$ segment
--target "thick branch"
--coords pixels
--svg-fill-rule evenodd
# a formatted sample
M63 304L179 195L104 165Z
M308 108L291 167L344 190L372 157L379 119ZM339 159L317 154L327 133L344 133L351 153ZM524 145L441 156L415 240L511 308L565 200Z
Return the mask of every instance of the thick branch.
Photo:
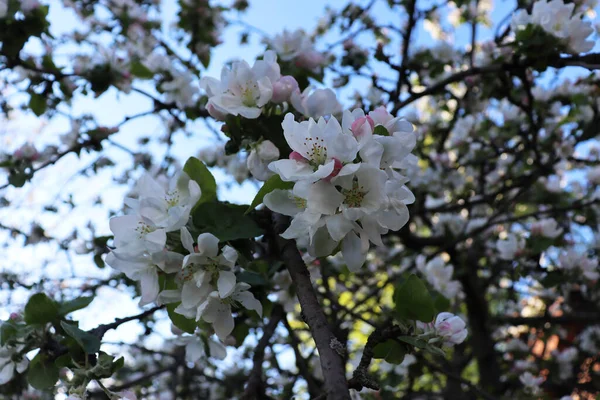
M280 254L292 278L305 321L309 326L313 338L318 349L325 382L325 390L328 400L351 400L345 375L345 368L342 357L333 347L337 340L330 329L326 316L318 300L310 278L310 274L300 254L294 241L283 239L276 234L275 240ZM275 226L280 226L282 217L277 214L273 214L273 221Z

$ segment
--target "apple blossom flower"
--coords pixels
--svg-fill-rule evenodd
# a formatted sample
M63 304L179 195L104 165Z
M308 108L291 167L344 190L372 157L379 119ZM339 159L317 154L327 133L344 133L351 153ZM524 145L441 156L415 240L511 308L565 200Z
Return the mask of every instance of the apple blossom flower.
M281 103L289 101L291 96L293 92L299 91L299 87L298 83L294 77L289 75L281 77L277 82L273 83L273 93L271 101L275 103Z
M580 349L588 353L593 355L597 355L600 351L600 325L587 326L578 336L579 345Z
M12 379L16 370L19 373L23 373L27 368L29 364L29 361L26 356L22 352L25 346L21 345L14 346L6 345L0 348L0 385L4 385Z
M245 61L234 62L230 69L224 67L221 74L221 80L209 77L203 77L200 82L201 88L205 90L209 98L207 108L212 107L215 113L224 114L240 115L245 118L253 119L258 118L262 111L262 107L271 100L273 92L273 84L280 79L280 70L274 51L266 51L262 60L257 60L251 68Z
M269 140L264 140L253 147L247 159L247 165L248 169L253 176L260 181L264 181L274 174L268 167L269 163L278 159L280 155L279 149Z
M140 283L141 293L140 306L142 306L156 301L160 290L159 285L159 270L168 273L174 273L180 270L183 256L177 253L165 250L156 252L152 254L145 252L140 254L136 253L122 252L117 248L109 253L106 257L105 262L111 267L123 273L129 278Z
M222 361L227 355L227 349L223 344L211 336L207 338L206 342L200 337L198 329L193 335L188 335L177 338L175 342L176 344L185 346L185 356L186 362L193 364L202 359L206 359L208 356Z
M466 327L466 323L460 317L448 312L443 312L438 314L433 322L427 323L417 322L417 326L424 331L424 335L428 335L431 343L441 340L444 345L451 346L462 343L466 338L468 334ZM434 335L433 339L430 335Z
M343 133L338 121L334 117L327 121L321 118L316 123L311 117L308 121L296 122L293 114L287 113L282 124L286 140L293 151L289 159L283 159L269 163L269 169L278 174L285 181L308 180L312 182L332 176L336 166L343 165L336 175L352 173L357 169L357 165L352 164L344 165L344 163L352 163L356 157L358 149L357 141L353 136Z
M238 282L232 291L225 296L220 296L217 291L212 292L198 308L196 316L196 320L202 319L212 325L218 337L224 341L233 330L234 326L234 322L231 309L232 305L240 305L249 310L255 310L262 318L262 305L249 290L250 285L244 282Z
M197 182L190 179L188 175L184 172L180 172L180 174L169 180L168 189L166 189L148 174L144 174L137 183L135 191L138 193L138 199L127 198L124 203L131 208L133 212L138 214L145 219L152 222L154 226L163 228L168 232L174 231L179 229L187 223L192 208L201 196L201 190Z
M524 385L526 391L530 393L535 394L539 393L540 389L539 387L544 380L544 377L536 377L528 371L524 373L519 377L520 382Z
M450 300L454 299L461 294L461 284L457 281L452 279L454 270L452 265L447 265L441 256L435 257L426 263L425 256L419 255L416 260L417 268L432 286L445 297Z
M275 51L283 61L289 61L297 57L302 53L307 52L312 50L312 43L310 38L303 29L298 29L292 32L285 30L280 34L275 35L273 39L269 40L269 44Z
M514 234L510 233L505 240L498 240L496 243L496 248L499 253L499 257L504 260L512 261L521 254L525 248L525 239L519 238Z
M600 273L598 269L598 259L594 258L588 258L586 254L579 253L575 249L571 248L564 252L560 253L558 257L560 269L567 271L574 271L576 270L582 274L587 280L596 280L600 277Z
M217 288L219 296L225 298L232 293L236 285L236 276L232 270L237 260L238 255L236 250L229 246L225 246L219 255L219 238L209 233L203 233L198 236L196 248L194 247L193 238L184 226L180 231L181 240L184 248L190 253L184 257L182 269L177 276L182 283L181 304L175 311L189 317L195 316L199 305Z
M313 90L313 87L308 87L301 93L299 89L292 92L289 100L295 109L307 117L316 119L328 115L337 114L341 112L341 104L339 103L335 94L330 88Z
M531 235L537 235L553 239L557 237L563 233L563 229L558 227L557 221L552 218L546 218L532 223L531 228Z
M524 30L529 24L540 26L544 31L560 40L571 54L576 54L588 52L594 47L594 42L586 39L595 31L591 22L583 19L580 13L574 13L575 3L564 4L563 0L541 0L533 3L531 15L525 10L520 10L513 15L511 22L511 26L514 31Z

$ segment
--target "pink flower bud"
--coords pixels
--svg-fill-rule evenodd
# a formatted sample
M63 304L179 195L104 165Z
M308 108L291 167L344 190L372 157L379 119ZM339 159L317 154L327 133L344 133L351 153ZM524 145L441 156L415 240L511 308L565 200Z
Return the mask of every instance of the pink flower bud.
M271 101L275 103L281 103L289 100L290 96L295 90L299 90L299 86L295 78L288 75L280 78L273 86L273 92Z
M446 343L450 345L463 343L468 333L466 329L466 324L461 318L451 313L443 312L437 315L434 325L436 332L439 336L443 338Z
M309 52L304 52L300 54L297 58L296 64L298 67L305 68L310 70L314 70L314 69L323 65L325 61L325 57L323 54L316 51L307 51Z
M289 156L289 159L300 162L304 162L305 163L309 161L305 158L299 153L295 151L292 151Z
M373 119L369 116L365 116L357 119L353 122L350 128L354 136L358 138L362 137L366 134L372 133L375 126ZM369 124L365 124L366 121Z
M209 103L206 108L210 116L214 118L215 120L220 121L224 121L225 119L226 114L216 109L213 104Z
M18 313L12 312L14 313L11 313L9 318L12 320L19 320L21 317L22 316Z

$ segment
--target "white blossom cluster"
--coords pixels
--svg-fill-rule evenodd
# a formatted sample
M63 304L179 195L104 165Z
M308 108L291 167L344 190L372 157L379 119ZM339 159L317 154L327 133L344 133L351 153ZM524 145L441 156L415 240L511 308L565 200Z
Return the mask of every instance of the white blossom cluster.
M414 201L413 193L405 186L407 179L396 170L404 166L416 141L412 126L409 122L393 116L382 106L366 115L361 109L344 112L341 125L336 118L297 122L292 114L287 114L282 124L286 140L292 150L289 158L272 162L268 167L280 176L283 181L294 182L293 190L275 190L265 196L264 203L270 210L293 217L291 224L282 236L289 239L305 240L308 236L309 252L314 257L329 256L339 244L344 260L350 270L355 271L362 266L365 261L370 242L382 246L381 235L391 230L396 231L406 224L408 217L407 205Z
M218 120L224 120L227 115L241 116L250 119L256 119L261 115L265 106L285 103L290 104L301 113L308 117L316 118L341 111L341 107L332 89L315 89L309 86L301 93L295 77L288 75L282 76L275 51L267 50L261 60L256 60L252 67L245 61L236 61L229 67L223 67L220 80L210 77L202 77L200 84L208 96L207 110L212 117Z
M182 302L174 311L197 321L202 320L212 325L218 337L224 341L234 328L231 306L241 305L262 315L262 306L248 290L251 286L246 283L238 282L233 271L238 255L232 247L226 246L219 250L219 239L210 233L202 233L195 241L185 226L188 222L191 210L201 196L200 187L183 172L166 187L147 175L142 176L136 187L137 198L126 198L125 203L129 210L127 215L112 218L109 223L114 236L115 247L106 258L107 264L124 273L131 279L141 283L141 305L159 301L163 303ZM159 283L159 272L176 273L180 288L175 290L161 290ZM167 248L167 233L179 231L182 245L188 254L184 256Z
M570 3L566 4L561 0L543 0L534 2L531 14L522 9L514 14L511 21L511 26L514 31L524 30L529 24L538 25L547 33L554 36L566 45L569 52L573 54L585 53L591 50L594 46L594 40L586 40L594 31L591 21L582 20L582 14L578 13L574 13L575 9L575 3Z

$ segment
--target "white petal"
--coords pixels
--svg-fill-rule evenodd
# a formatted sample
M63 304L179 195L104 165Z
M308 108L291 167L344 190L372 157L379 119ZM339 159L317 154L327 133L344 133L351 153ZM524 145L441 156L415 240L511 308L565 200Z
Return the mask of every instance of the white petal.
M156 268L147 268L141 276L141 288L142 296L139 304L142 306L154 302L158 296L159 290L158 274Z
M187 228L183 227L180 230L181 241L183 246L189 253L194 253L195 251L194 250L193 239L190 233Z
M230 271L219 271L219 277L217 283L218 290L220 298L225 298L229 296L233 291L235 287L236 283L236 277L234 273Z
M224 360L227 355L227 350L225 346L219 342L212 340L208 339L208 344L210 355L210 357L220 360Z
M204 344L197 338L192 337L190 342L186 345L185 350L186 352L185 356L186 358L186 362L190 363L194 363L205 355Z
M14 374L14 365L12 362L8 362L3 366L1 367L0 372L0 385L2 385L10 381L12 378Z
M344 261L348 267L351 272L357 272L364 263L366 259L366 252L362 252L361 250L362 245L361 240L354 232L350 232L344 239L342 242L342 254Z
M247 291L243 291L241 292L235 293L232 297L248 310L254 310L258 313L261 318L263 309L262 305L254 296L251 292Z
M311 187L307 205L309 209L322 214L334 215L344 199L344 196L330 183L323 181L317 182Z
M198 238L198 253L204 256L209 257L216 257L218 253L218 249L219 239L211 233L202 233Z

